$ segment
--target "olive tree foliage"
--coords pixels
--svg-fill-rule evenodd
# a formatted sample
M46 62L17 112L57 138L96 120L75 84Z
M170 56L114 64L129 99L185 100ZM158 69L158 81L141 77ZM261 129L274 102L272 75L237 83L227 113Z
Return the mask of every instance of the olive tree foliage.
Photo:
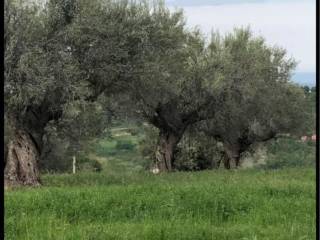
M306 105L304 109L305 109L306 113L306 118L304 122L304 124L306 128L304 133L303 134L303 135L307 135L309 136L316 133L316 90L314 86L306 91L306 87L304 87L304 93L305 103Z
M161 9L153 13L154 17L159 25L148 34L155 37L149 38L149 42L145 47L143 51L143 63L135 62L135 69L140 69L141 73L135 77L129 86L130 88L129 94L135 105L135 110L140 116L159 130L159 137L155 165L162 171L172 171L174 168L174 154L177 146L184 132L188 126L206 117L206 108L214 102L213 94L207 83L208 77L213 78L212 72L214 71L215 66L209 62L207 58L205 42L199 31L187 32L184 29L183 17L175 14L170 17L170 13L165 9Z
M149 38L148 29L153 27L150 17L150 8L147 2L121 0L121 1L108 0L102 1L84 1L79 0L78 12L73 21L72 27L68 33L68 43L70 51L80 66L89 84L94 96L103 92L107 95L118 95L127 91L127 85L132 81L133 77L141 73L135 64L142 61L145 41Z
M7 146L7 153L5 169L5 185L40 185L38 166L39 159L43 146L43 137L46 125L50 121L59 119L62 113L64 104L78 96L86 95L87 85L79 83L81 71L69 52L64 40L65 30L71 20L56 9L62 9L68 1L53 0L48 2L45 8L31 4L22 4L17 1L5 1L5 32L4 36L5 50L5 78L4 87L6 124L11 126L13 134Z
M90 146L93 145L96 140L105 135L111 120L110 118L110 114L104 109L103 104L107 104L104 98L98 98L97 101L92 102L80 101L79 100L70 102L65 104L62 116L58 121L48 123L46 127L46 133L44 137L44 147L41 155L40 170L45 171L64 171L71 170L73 157L77 159L77 167L81 163L81 159L84 160L84 156L89 154L92 150Z
M141 76L134 84L133 98L136 99L138 110L145 119L159 129L159 142L156 163L161 171L172 171L174 164L174 155L175 149L187 127L205 117L207 108L213 101L211 93L207 87L205 80L209 69L205 57L205 48L204 43L200 36L196 33L195 35L187 36L184 45L176 46L168 52L152 53L157 56L162 56L156 61L155 65L145 70L145 74Z
M14 133L8 145L7 158L5 173L6 185L22 184L27 185L36 185L40 183L37 164L43 148L43 138L47 124L62 119L64 107L70 102L82 99L93 101L102 93L111 94L115 91L121 92L128 90L127 85L137 86L136 82L143 74L146 69L146 61L159 51L168 48L167 43L174 50L175 42L181 42L176 36L175 30L184 31L180 24L175 26L182 13L170 14L168 11L164 12L161 4L150 7L145 3L122 1L114 1L50 0L43 6L31 5L10 1L6 2L5 23L5 100L7 123L11 125ZM159 61L153 61L153 72L158 70L157 65Z
M295 65L295 61L286 58L284 49L267 46L262 38L254 38L248 29L239 29L224 37L215 34L208 45L198 29L190 31L186 29L182 11L170 12L161 0L151 3L147 1L83 0L51 0L42 6L26 4L10 0L5 2L5 111L7 128L10 135L7 146L5 173L6 184L40 185L38 162L50 149L48 137L54 131L58 139L68 140L74 153L92 137L102 133L110 120L110 114L121 108L122 115L139 116L159 130L154 164L162 171L172 171L178 164L175 154L179 151L179 141L183 146L187 137L182 139L187 128L194 124L200 136L205 133L212 144L218 140L222 141L228 157L224 164L227 168L233 160L239 165L239 154L252 142L266 140L278 133L299 130L303 116L300 99L301 91L289 82L291 72Z
M224 104L215 106L215 115L213 119L207 120L198 124L198 129L222 142L226 156L224 162L225 168L229 169L234 166L239 166L241 153L247 150L254 142L265 141L275 137L279 133L297 133L303 129L303 124L305 117L303 92L301 89L290 82L291 74L297 63L292 59L286 57L286 50L276 47L269 47L261 37L254 37L249 29L236 29L231 33L222 38L217 35L213 37L214 41L209 46L210 51L218 51L222 54L223 66L217 74L222 83L220 89L219 96ZM218 38L222 39L219 41L215 40Z
M208 76L212 77L212 71L207 61L205 42L199 31L190 32L185 30L185 22L181 11L171 13L161 1L150 4L138 1L109 1L104 4L93 4L91 9L87 11L81 11L74 20L73 28L69 38L72 53L80 64L82 70L86 72L87 80L95 93L103 92L109 94L117 92L116 96L125 108L138 115L159 129L158 165L162 171L172 170L173 152L187 126L199 120L205 111L205 106L209 105L212 101L211 93L212 89L207 88L205 80Z

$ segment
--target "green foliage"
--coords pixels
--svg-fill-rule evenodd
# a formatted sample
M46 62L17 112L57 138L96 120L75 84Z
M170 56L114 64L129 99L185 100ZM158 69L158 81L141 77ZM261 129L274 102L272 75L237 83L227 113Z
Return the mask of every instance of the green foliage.
M306 96L308 94L312 91L311 90L309 86L304 86L302 87Z
M220 239L279 239L283 240L300 239L314 239L316 227L315 223L315 170L300 168L274 171L205 171L194 173L179 173L158 175L146 174L118 174L90 173L55 175L47 175L43 177L44 186L37 189L19 189L5 192L5 239L12 239L163 239Z
M289 132L296 134L314 131L315 108L314 104L315 92L305 87L304 91L290 83L291 74L296 64L294 60L286 57L286 50L276 47L269 47L261 37L254 37L249 29L237 29L222 37L217 32L213 34L208 44L199 29L190 30L186 29L183 11L170 11L162 1L149 2L141 1L116 1L50 0L43 6L24 4L13 1L5 1L5 108L12 125L18 123L33 136L37 135L40 143L44 134L46 143L42 153L44 169L65 169L71 156L81 151L87 151L90 141L105 134L112 117L117 114L119 118L138 116L143 118L162 132L174 133L179 140L187 127L201 120L209 120L199 127L211 136L195 140L193 146L177 148L176 164L177 168L193 170L213 167L216 157L215 144L208 139L219 137L232 143L244 139L249 142L260 141L268 133ZM133 151L135 144L118 139L114 148L107 150L102 147L97 151L105 155L116 155L116 151L121 150ZM148 139L141 143L143 155L153 161L157 138L153 132ZM139 132L131 132L138 137Z
M93 144L96 139L104 136L106 132L105 130L108 126L110 121L100 102L83 102L75 101L65 106L65 110L59 121L49 122L45 128L46 132L44 139L44 146L40 163L40 168L45 171L70 171L72 164L72 155L87 154L90 150L90 145Z
M101 163L99 161L95 160L91 160L91 164L95 172L101 172L103 168Z
M286 56L286 50L276 47L270 47L262 37L254 37L249 28L246 29L240 28L222 37L217 33L213 35L208 50L214 58L219 57L218 63L221 67L215 72L217 85L213 86L217 89L216 105L209 110L213 113L213 118L206 118L205 121L199 122L196 127L207 135L214 138L223 143L226 155L230 161L237 162L241 155L243 153L249 149L251 145L257 142L263 142L273 138L280 133L290 133L294 135L304 134L309 127L308 121L312 119L311 115L307 113L306 108L307 103L302 89L290 82L291 76L296 64L295 60Z
M175 157L174 162L175 170L182 171L195 171L207 169L211 169L216 167L216 163L221 157L221 149L217 145L216 140L205 135L199 132L195 132L190 129L188 129L183 136L181 140L175 150ZM158 130L150 125L144 126L144 135L142 139L139 143L139 149L146 162L145 163L146 168L150 168L154 164L155 160L155 154L158 144Z
M128 128L124 131L111 133L111 135L110 136L99 139L99 142L96 143L93 148L92 151L96 152L99 156L112 156L118 154L118 152L122 151L123 152L127 151L128 152L135 152L138 141L139 137L140 139L140 134L139 134L132 136L130 133L130 129ZM110 131L113 131L112 127ZM138 131L136 130L132 130L136 132Z
M54 122L53 125L56 126L59 136L68 140L72 146L72 150L75 152L85 148L84 146L93 139L104 136L108 127L110 123L110 118L104 109L103 105L108 103L100 101L92 102L73 101L65 106L64 114L61 117L58 122Z
M77 167L78 171L83 172L101 172L103 170L103 166L102 165L98 160L94 159L89 159L91 158L81 156L77 161Z
M32 108L34 110L42 106L53 112L61 109L61 106L73 96L77 96L86 91L84 86L78 84L81 71L78 67L78 65L66 50L67 46L63 39L66 33L65 31L66 23L60 26L59 29L53 27L54 23L50 19L54 18L63 21L64 17L49 9L47 13L41 6L33 5L14 4L13 1L6 1L7 6L6 13L7 34L5 48L5 93L6 99L5 103L11 114L18 114L17 120L23 120L28 109ZM52 0L48 2L58 10L60 5L55 5Z
M299 88L289 83L291 74L296 64L293 59L288 59L284 49L268 46L263 38L259 37L254 37L249 29L236 29L221 40L221 45L216 45L217 37L213 39L209 49L214 52L221 52L222 69L218 73L221 79L220 96L222 104L219 105L214 109L216 113L212 123L208 123L210 135L220 135L221 138L230 142L234 142L243 137L258 139L269 132L294 131L300 129L303 121L303 95ZM210 124L212 124L212 128L210 132ZM243 136L245 132L248 136Z
M135 145L129 140L123 140L119 139L121 140L117 140L115 148L117 149L115 150L125 150L129 151L134 149Z
M282 136L274 140L259 144L254 144L244 152L241 155L241 161L245 168L258 168L273 169L293 167L309 167L314 166L315 160L315 142L309 141L304 143L291 136ZM218 167L218 163L220 160L220 168L223 164L224 150L221 142L217 142L214 138L211 138L201 132L197 132L197 128L190 128L184 135L177 148L174 162L176 170L189 171L193 171L216 168ZM158 134L156 129L149 127L145 129L145 134L139 144L140 151L146 162L146 167L150 167L155 160L155 152L157 145L157 141L156 141Z
M309 92L305 92L304 97L305 97L305 101L304 110L306 114L305 121L304 119L305 130L304 128L305 131L303 135L311 135L316 133L316 92L314 86Z
M211 137L209 137L195 129L190 128L184 135L178 146L176 156L174 163L177 170L192 171L211 169L216 168L218 162L222 158L223 150L215 139Z
M158 138L159 132L156 128L151 125L145 125L143 126L144 134L143 138L140 140L139 145L139 151L143 157L145 161L145 165L144 163L145 168L149 168L152 166L156 159L155 160L155 155L158 143Z
M280 138L275 141L270 142L268 149L268 157L266 161L265 165L261 165L262 168L269 169L277 169L291 167L315 167L316 160L315 155L315 142L301 142L300 140L289 138Z
M264 139L265 133L291 132L295 134L314 131L315 107L315 90L305 91L289 82L296 62L286 57L286 51L276 47L269 47L262 38L253 37L249 29L237 29L223 37L214 33L208 46L200 30L187 31L182 11L170 12L161 1L149 5L147 1L51 0L42 7L12 1L5 1L5 57L5 111L7 122L5 142L9 141L11 124L24 128L33 137L37 135L43 143L41 167L43 171L66 172L72 169L72 156L77 156L78 174L44 175L42 188L8 190L5 197L5 218L6 239L212 239L312 239L315 234L314 171L303 167L314 166L314 143L302 143L289 139L271 143L267 161L263 168L272 169L294 167L298 168L273 171L205 171L201 173L179 173L156 176L140 171L153 163L160 130L176 134L177 139L182 139L175 152L175 167L180 170L199 170L214 168L220 151L216 141L217 137L233 141L252 142ZM115 133L105 131L116 113L120 119L139 115L154 126ZM188 132L182 136L186 128L200 120L207 120L197 126L196 133ZM302 124L306 118L306 127Z
M91 146L90 151L88 151L88 158L98 160L102 164L103 168L102 172L112 175L116 175L122 173L132 173L139 172L143 169L145 165L145 161L139 150L139 143L143 137L142 132L139 127L131 124L126 125L120 124L122 125L116 125L116 127L110 129L111 135L98 140L93 144ZM134 136L130 134L131 130L137 132L138 134Z

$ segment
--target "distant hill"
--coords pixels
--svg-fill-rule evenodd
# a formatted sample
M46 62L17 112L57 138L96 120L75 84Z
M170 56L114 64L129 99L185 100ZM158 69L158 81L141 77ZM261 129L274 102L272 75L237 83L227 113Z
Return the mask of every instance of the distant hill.
M304 86L306 85L310 87L312 87L316 85L316 73L314 72L296 72L292 77L292 81L299 84L300 85Z

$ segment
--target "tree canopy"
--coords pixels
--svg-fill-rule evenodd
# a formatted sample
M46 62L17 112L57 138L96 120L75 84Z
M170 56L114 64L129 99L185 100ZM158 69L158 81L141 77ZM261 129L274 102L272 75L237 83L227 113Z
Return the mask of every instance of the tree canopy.
M214 33L208 42L198 29L188 29L185 24L185 19L182 11L170 11L163 2L96 0L91 1L79 0L51 0L42 5L24 4L11 0L5 2L5 116L12 133L7 145L5 179L8 184L40 185L38 166L44 143L43 139L48 126L55 126L73 142L81 141L99 135L107 125L112 112L120 108L129 116L136 116L152 125L158 129L158 138L154 164L162 171L174 171L175 151L187 128L192 125L210 137L223 142L228 159L225 163L227 168L233 161L237 166L240 153L245 150L254 142L267 140L282 132L296 133L303 129L305 99L303 90L290 82L291 75L296 65L294 60L286 57L286 51L278 47L269 47L263 38L253 36L249 29L236 29L231 33L224 36Z
M276 47L269 47L261 37L254 37L249 29L236 29L234 32L227 35L222 39L219 46L215 43L211 43L209 47L215 51L220 51L224 58L223 66L219 71L221 82L220 94L223 104L216 106L215 114L214 118L203 122L199 125L201 130L223 142L227 158L225 166L230 169L230 159L235 165L239 165L240 154L248 149L251 144L260 141L266 141L274 137L279 133L299 133L303 130L305 118L305 113L303 109L305 100L301 89L290 82L291 75L296 65L294 60L286 57L286 50Z

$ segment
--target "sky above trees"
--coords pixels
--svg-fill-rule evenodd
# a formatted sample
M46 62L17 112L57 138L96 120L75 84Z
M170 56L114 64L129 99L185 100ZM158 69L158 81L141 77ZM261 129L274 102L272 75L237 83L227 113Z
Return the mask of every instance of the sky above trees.
M190 27L198 25L204 33L209 35L213 27L223 33L231 31L236 26L245 26L250 25L255 34L264 36L269 44L275 44L287 49L289 56L293 56L299 63L297 68L297 72L315 72L316 44L316 39L315 0L222 0L166 0L166 3L172 8L179 7L184 9L187 19L187 23Z

